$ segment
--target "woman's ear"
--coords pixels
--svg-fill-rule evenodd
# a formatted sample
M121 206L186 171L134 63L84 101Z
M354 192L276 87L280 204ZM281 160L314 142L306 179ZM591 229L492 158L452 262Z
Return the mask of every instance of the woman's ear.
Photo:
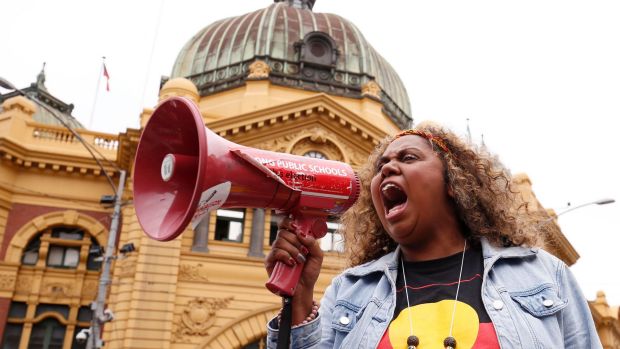
M451 186L447 183L446 185L447 189L447 194L448 194L450 198L454 199L454 192Z

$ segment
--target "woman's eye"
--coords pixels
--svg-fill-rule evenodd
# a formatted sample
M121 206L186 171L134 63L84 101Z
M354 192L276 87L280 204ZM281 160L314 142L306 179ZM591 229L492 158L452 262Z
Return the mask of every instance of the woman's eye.
M385 163L381 162L377 164L375 169L375 173L379 173L382 169L382 168Z
M419 158L415 155L411 154L406 154L402 156L402 161L409 161L416 160Z

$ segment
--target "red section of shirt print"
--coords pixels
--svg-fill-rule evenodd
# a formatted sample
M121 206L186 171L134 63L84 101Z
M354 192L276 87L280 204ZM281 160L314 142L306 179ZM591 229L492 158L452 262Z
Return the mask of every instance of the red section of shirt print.
M389 339L389 327L388 327L380 341L377 347L377 349L393 349L393 347Z
M480 323L478 335L472 349L496 349L500 348L497 337L494 327L492 323Z

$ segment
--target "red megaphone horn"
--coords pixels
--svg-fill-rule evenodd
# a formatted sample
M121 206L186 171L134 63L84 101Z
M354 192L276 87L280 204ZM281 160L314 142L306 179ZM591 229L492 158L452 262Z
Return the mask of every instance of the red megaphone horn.
M344 163L262 150L239 145L218 136L206 127L197 106L188 99L181 97L170 97L157 107L144 129L136 152L134 168L134 202L137 218L146 234L154 239L162 241L172 240L182 233L190 223L194 226L211 211L218 208L264 208L292 214L294 220L301 231L319 238L326 234L326 217L343 213L355 202L359 194L359 179L350 166ZM303 265L298 264L293 268L278 262L266 286L274 293L283 296L292 296L300 276Z

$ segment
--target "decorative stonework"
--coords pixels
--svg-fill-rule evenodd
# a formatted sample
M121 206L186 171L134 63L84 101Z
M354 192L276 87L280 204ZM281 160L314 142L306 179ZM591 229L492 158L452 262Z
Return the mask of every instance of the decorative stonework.
M32 289L32 278L24 276L20 276L17 281L15 288L16 293L21 294L29 294Z
M362 86L362 96L368 96L373 97L378 99L382 98L380 96L381 90L380 86L373 80L372 80Z
M341 143L336 144L333 140L337 140L337 136L322 127L313 127L311 128L302 130L298 132L275 138L256 144L251 145L254 147L271 151L280 152L288 152L298 155L302 155L308 151L313 150L319 151L327 155L330 160L343 161L345 160L344 154L345 152L351 165L358 166L363 165L366 161L367 156L360 153L352 148Z
M209 299L200 297L188 302L183 312L180 321L176 324L176 329L174 333L174 342L178 342L187 343L191 342L189 336L204 336L208 335L208 330L212 327L216 320L216 312L221 309L226 308L233 299L233 297L214 299Z
M42 293L43 295L48 296L53 299L64 297L69 297L73 294L72 290L74 286L70 283L54 282L49 282L43 287L44 291Z
M256 80L263 79L267 79L271 70L270 66L266 63L265 62L260 60L255 60L249 67L249 72L248 79L252 79Z
M312 141L313 136L309 137L303 138L296 143L292 148L290 152L296 155L303 155L311 151L319 151L327 156L328 160L344 161L344 157L342 153L338 147L332 142L320 136L317 136L323 141L319 142Z
M1 273L0 276L0 290L5 290L9 291L14 289L13 288L15 283L15 277L13 274Z
M95 298L97 294L98 286L98 282L96 281L85 281L82 288L82 296L85 298Z
M342 144L343 151L347 154L348 154L349 159L349 163L350 165L360 167L364 165L367 161L369 154L365 154L355 150L349 146L345 144Z
M179 270L179 280L186 281L208 281L206 268L200 263L196 265L184 264L180 265Z
M286 152L292 140L296 138L296 134L289 134L284 136L276 138L271 139L262 143L254 144L253 147L266 150L278 152Z

